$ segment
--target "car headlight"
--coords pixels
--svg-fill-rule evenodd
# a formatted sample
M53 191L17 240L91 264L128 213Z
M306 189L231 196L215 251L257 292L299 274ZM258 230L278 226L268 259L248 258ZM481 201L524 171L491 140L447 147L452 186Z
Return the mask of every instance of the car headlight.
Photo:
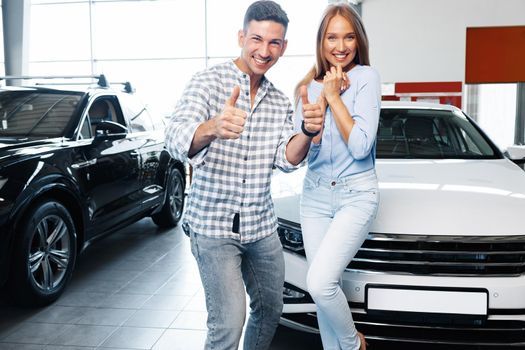
M278 232L279 236L284 249L287 249L296 252L300 252L304 251L303 240L301 231L300 226L283 222L280 219L279 222Z

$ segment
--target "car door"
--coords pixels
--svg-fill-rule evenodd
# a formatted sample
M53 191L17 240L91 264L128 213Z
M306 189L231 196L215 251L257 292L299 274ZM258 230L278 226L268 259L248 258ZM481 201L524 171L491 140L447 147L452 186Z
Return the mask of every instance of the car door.
M87 117L90 125L89 131L93 141L83 148L83 160L74 164L73 168L82 173L83 184L88 206L88 214L90 222L89 228L92 234L100 234L132 218L141 211L137 194L140 190L140 155L137 151L142 145L134 139L129 132L117 137L106 136L95 137L97 125L102 121L108 120L128 127L122 113L122 109L116 96L108 95L98 97L89 105Z
M137 195L141 201L142 207L146 210L160 204L163 200L163 190L159 177L159 172L160 158L164 148L164 134L163 123L155 123L142 102L134 95L123 94L119 96L124 115L130 127L130 137L136 140L141 146L135 150L140 154L140 186L141 190Z

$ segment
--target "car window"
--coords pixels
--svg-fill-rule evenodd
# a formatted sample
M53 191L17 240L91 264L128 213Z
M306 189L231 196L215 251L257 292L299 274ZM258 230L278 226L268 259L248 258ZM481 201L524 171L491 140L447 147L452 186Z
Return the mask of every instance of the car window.
M98 124L102 121L111 121L125 126L125 123L123 123L122 117L119 117L118 110L115 106L113 96L105 96L96 99L91 105L88 111L89 121L92 135L95 135L95 131Z
M0 94L0 136L7 137L58 137L63 136L65 130L72 118L82 95L74 93L51 91L2 91Z
M119 97L125 118L129 121L132 131L135 132L150 131L154 130L154 125L150 116L145 107L135 96L129 95L123 95Z
M92 138L91 131L91 130L88 118L84 118L80 131L79 138L82 139L89 139L91 136Z
M376 150L378 158L463 158L467 159L478 158L499 158L496 149L471 121L463 115L449 111L426 109L393 109L383 108L380 115L380 120L377 137L377 146Z

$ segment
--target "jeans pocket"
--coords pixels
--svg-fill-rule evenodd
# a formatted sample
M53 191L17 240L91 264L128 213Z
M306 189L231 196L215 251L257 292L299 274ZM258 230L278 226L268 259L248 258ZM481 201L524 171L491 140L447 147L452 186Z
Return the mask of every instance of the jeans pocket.
M343 187L345 191L350 193L369 192L374 194L378 194L378 182L375 174L372 176L368 176L363 178L359 178L355 180L351 179L345 182Z

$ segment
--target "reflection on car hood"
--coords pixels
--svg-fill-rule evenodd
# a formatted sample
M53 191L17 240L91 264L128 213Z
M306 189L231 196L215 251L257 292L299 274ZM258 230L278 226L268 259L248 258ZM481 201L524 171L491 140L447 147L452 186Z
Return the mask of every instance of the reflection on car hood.
M38 154L49 152L52 150L63 146L63 138L56 138L52 139L26 140L22 141L10 142L4 141L0 142L0 163L9 162L7 163L15 162L22 157L27 156L32 156Z
M385 160L377 160L377 168L380 190L380 205L378 215L371 229L372 232L381 233L444 235L524 235L525 226L519 219L525 215L525 172L506 159L490 160ZM272 192L278 217L294 222L299 222L299 195L302 189L302 179L305 173L305 168L290 174L277 173L273 180Z

